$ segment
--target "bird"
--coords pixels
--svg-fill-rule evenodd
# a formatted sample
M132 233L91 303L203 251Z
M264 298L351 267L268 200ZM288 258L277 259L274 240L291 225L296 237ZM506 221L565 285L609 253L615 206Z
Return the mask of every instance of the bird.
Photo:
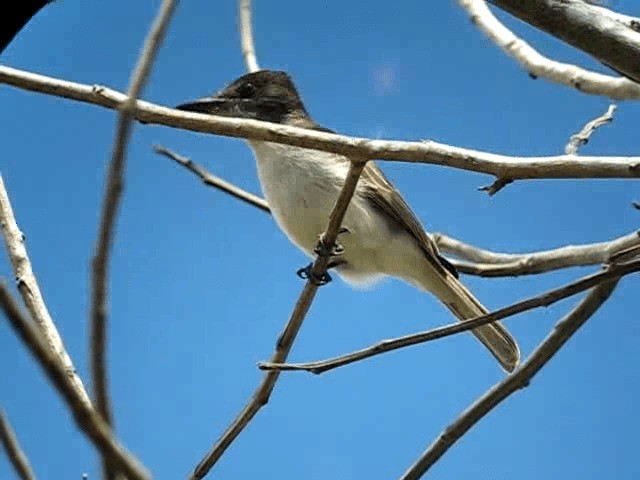
M346 282L355 286L372 283L383 277L395 277L423 291L431 293L462 322L489 312L461 282L453 265L440 254L436 245L398 190L386 177L375 161L368 161L365 166L344 217L339 249L329 266ZM319 236L327 226L329 217L345 181L350 162L347 156L267 141L247 139L254 153L261 187L277 224L292 243L312 258L317 250ZM176 109L218 116L251 119L325 132L336 133L319 125L311 118L291 77L285 71L260 70L241 76L216 94L180 104ZM475 328L472 332L497 360L504 370L511 372L517 367L520 357L518 344L502 324L495 322Z

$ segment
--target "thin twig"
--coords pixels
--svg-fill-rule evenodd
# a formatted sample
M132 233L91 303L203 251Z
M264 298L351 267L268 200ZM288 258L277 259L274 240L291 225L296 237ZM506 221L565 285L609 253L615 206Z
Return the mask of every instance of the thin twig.
M53 384L73 415L77 426L83 431L103 457L109 458L109 463L125 474L129 480L146 480L151 479L145 468L118 442L109 426L99 414L81 397L55 353L51 351L44 343L38 331L33 328L32 323L20 309L4 283L0 283L0 306L4 312L7 319L22 342L36 359L38 364Z
M191 479L202 479L216 463L229 446L253 418L258 411L267 403L279 376L279 372L273 371L265 374L262 381L247 404L238 415L195 469ZM278 339L275 351L271 359L273 363L281 363L285 361L318 289L318 285L309 279L300 295L289 320ZM331 214L327 228L323 237L324 244L328 247L335 245L339 230L347 208L356 188L357 183L366 162L358 159L353 159L350 166L345 182ZM329 256L322 255L317 257L312 267L312 277L321 278L326 272L330 260Z
M531 380L551 359L572 336L599 308L609 297L617 285L618 280L614 279L595 287L573 310L557 323L554 329L521 366L485 393L468 408L451 424L446 428L411 467L401 476L399 480L416 480L420 478L468 431L494 408L513 393L527 386Z
M335 153L350 157L358 157L432 164L493 175L499 178L524 179L559 178L640 178L640 157L578 157L565 155L541 157L513 157L455 147L431 141L421 142L392 141L343 136L296 127L254 120L216 116L182 111L163 107L139 100L135 116L140 121L201 132L240 138L269 141ZM121 93L99 86L90 86L47 77L6 67L0 65L0 82L25 89L103 106L109 108L117 108L127 97ZM640 98L640 84L638 87L637 98Z
M536 274L577 266L584 266L609 263L612 257L618 253L632 247L640 245L640 231L636 231L610 241L581 245L572 245L544 251L519 254L491 252L465 243L437 232L431 236L442 253L459 257L463 260L448 259L461 273L487 277L512 276Z
M515 181L512 179L498 177L492 184L479 187L478 186L478 190L486 192L489 196L493 196L505 187Z
M252 27L252 19L251 0L239 0L239 15L240 23L241 47L243 56L248 72L254 72L260 69L256 58Z
M611 266L605 271L590 275L569 284L475 318L461 323L451 324L424 332L408 335L394 339L384 340L366 348L337 357L331 359L307 363L287 364L275 362L262 362L258 364L261 370L287 370L306 371L311 373L318 374L362 360L398 349L439 339L473 329L535 308L544 307L599 285L612 279L616 279L634 272L640 271L640 259L628 263Z
M97 410L108 424L112 425L112 420L106 366L106 336L107 324L109 259L115 234L115 222L123 192L127 145L130 137L137 101L151 71L152 66L165 34L166 28L175 9L176 0L164 0L148 33L140 56L133 72L126 100L120 105L113 147L112 159L110 163L100 219L96 250L92 263L92 288L90 318L91 356L91 367L95 400ZM110 471L110 466L104 463L105 478L113 478L114 472Z
M585 125L580 132L571 136L569 141L565 148L565 153L568 155L577 155L580 147L588 143L589 139L596 129L611 122L612 122L614 113L616 109L616 105L612 104L608 108L606 112L600 116L592 120Z
M18 227L4 183L0 174L0 224L8 255L16 280L18 289L26 307L41 333L50 350L58 356L74 386L79 396L87 405L91 404L88 394L77 372L46 306L36 278L33 272L30 260L25 245L25 237Z
M154 145L153 148L155 152L175 161L200 178L205 185L218 189L265 212L270 213L270 209L266 201L260 197L255 195L240 188L231 183L211 174L205 168L186 157L179 154L161 145Z
M610 76L584 69L577 66L552 60L542 55L523 40L518 37L496 18L492 13L484 0L457 0L461 7L466 10L474 24L508 55L515 59L533 78L542 77L556 83L568 86L587 94L603 95L615 99L622 99L636 96L640 91L640 85L626 78Z
M14 431L11 426L3 410L0 407L0 443L4 448L10 461L13 466L16 473L21 480L34 480L36 479L27 456L21 448Z

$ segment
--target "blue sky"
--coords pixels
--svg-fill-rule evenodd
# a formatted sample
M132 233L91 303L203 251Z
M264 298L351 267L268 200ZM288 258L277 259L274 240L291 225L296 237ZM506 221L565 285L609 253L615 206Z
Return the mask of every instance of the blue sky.
M308 260L290 245L268 215L206 187L181 168L151 152L151 144L160 143L198 161L217 174L253 192L260 192L251 152L243 141L137 124L130 147L126 189L112 265L109 365L117 433L159 479L184 478L249 398L261 377L255 363L268 357L303 285L294 272ZM257 2L254 17L258 59L262 67L289 70L315 120L344 134L408 140L431 139L455 145L515 155L561 154L569 136L608 107L608 99L581 95L566 88L532 79L474 28L455 2L406 2L391 10L387 2L277 2ZM318 377L294 372L283 375L267 405L217 465L212 478L396 479L454 417L504 374L470 334L386 354ZM478 425L438 463L427 478L528 479L548 478L633 479L640 475L634 438L640 424L635 406L640 400L637 364L637 277L625 279L606 305L527 388L508 399ZM0 86L0 133L3 149L0 167L47 303L83 379L88 383L87 351L88 265L93 249L106 163L109 159L115 123L114 111ZM492 198L475 189L492 181L491 177L430 166L387 162L383 166L430 231L440 231L488 249L519 252L612 239L638 228L640 213L629 206L640 197L637 183L626 180L553 180L514 183ZM143 39L160 2L115 2L61 2L48 6L25 28L1 57L2 64L60 78L125 90ZM370 291L354 291L339 280L320 290L292 352L292 361L314 360L350 351L380 340L452 322L450 314L431 297L389 279ZM41 479L100 477L97 457L40 371L5 323L0 321L0 399ZM213 92L243 73L234 2L193 1L180 4L143 98L171 106ZM495 309L595 270L583 268L522 279L463 279L486 305ZM637 155L638 104L621 103L614 122L596 133L581 154ZM507 320L527 355L576 300ZM583 55L500 13L500 17L549 56L603 69ZM640 16L636 2L617 0L612 7ZM11 282L12 274L5 255L0 255L0 274ZM0 459L0 478L12 478L6 458Z

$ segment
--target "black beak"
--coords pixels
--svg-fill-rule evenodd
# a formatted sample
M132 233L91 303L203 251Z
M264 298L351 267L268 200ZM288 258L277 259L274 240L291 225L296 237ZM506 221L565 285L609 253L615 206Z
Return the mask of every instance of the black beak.
M246 118L256 118L256 113L255 102L248 99L235 99L216 97L205 97L200 99L182 104L175 107L177 109L187 111L227 117Z

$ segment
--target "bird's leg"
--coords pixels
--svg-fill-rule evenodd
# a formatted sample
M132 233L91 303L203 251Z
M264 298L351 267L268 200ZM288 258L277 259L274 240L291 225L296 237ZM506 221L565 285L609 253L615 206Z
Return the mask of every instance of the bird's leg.
M331 257L336 257L342 255L344 252L344 247L336 241L333 245L328 245L324 240L324 234L321 234L314 251L318 256ZM299 277L305 280L309 280L314 284L318 286L326 285L333 280L327 272L320 276L315 275L312 270L313 266L313 262L295 272ZM332 259L327 266L327 270L346 263L344 260L336 259ZM341 227L337 234L339 235L351 232L345 227Z

